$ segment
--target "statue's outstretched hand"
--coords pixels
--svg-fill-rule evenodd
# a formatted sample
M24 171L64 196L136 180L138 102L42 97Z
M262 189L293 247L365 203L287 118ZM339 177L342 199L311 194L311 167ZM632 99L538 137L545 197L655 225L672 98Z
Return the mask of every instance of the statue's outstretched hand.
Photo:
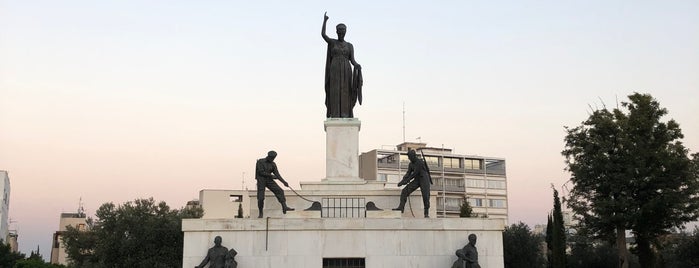
M283 184L285 187L289 187L289 186L288 182L284 181Z
M330 18L327 16L327 12L325 12L324 15L324 21L326 21Z

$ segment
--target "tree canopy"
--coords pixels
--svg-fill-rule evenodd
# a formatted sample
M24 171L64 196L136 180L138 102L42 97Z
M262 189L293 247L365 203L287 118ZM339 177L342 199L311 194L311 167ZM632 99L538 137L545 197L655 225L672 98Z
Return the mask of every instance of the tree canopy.
M473 217L472 208L466 198L464 198L461 205L460 206L460 212L459 216L463 218L464 217Z
M504 264L506 268L509 267L515 268L520 267L544 267L545 262L542 251L543 236L532 233L530 229L526 224L520 222L506 227L503 233L503 242Z
M181 219L201 217L202 213L200 208L195 209L185 208L180 210L172 209L164 202L155 202L152 197L148 199L137 199L117 206L110 202L102 205L96 212L96 221L88 220L88 230L83 231L68 227L63 237L63 241L72 266L79 267L181 267L181 257L183 245L183 235L181 229Z
M683 135L678 123L673 120L661 121L668 112L651 95L635 93L629 96L629 102L622 102L621 108L596 110L579 126L566 129L565 148L562 153L566 158L567 169L571 174L572 189L567 203L580 221L582 233L610 241L616 240L621 267L628 267L628 254L626 250L625 231L631 229L636 239L637 254L642 267L652 267L654 263L652 245L657 237L668 232L672 228L681 228L686 222L697 219L699 208L699 182L695 163L688 157L688 151L681 142Z

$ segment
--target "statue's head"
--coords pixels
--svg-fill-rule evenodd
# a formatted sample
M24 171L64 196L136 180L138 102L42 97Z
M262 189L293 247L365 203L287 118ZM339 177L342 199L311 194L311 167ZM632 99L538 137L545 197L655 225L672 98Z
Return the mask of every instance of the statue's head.
M274 161L275 157L276 159L277 153L274 151L269 151L266 158L267 161L270 162Z
M221 236L216 236L214 240L215 246L221 246L222 240Z
M338 37L338 39L344 39L345 33L346 35L347 28L345 24L341 23L336 26L336 30Z
M469 244L474 245L476 244L477 236L475 234L471 234L468 236Z
M407 154L409 159L411 162L415 162L418 158L417 157L416 151L411 149L410 149Z

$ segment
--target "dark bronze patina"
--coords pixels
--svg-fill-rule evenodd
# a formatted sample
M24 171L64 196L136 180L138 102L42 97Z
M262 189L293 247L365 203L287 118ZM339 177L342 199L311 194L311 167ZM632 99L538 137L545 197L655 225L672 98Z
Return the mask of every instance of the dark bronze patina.
M328 45L327 52L325 70L325 104L327 109L326 114L326 118L354 118L353 109L357 101L361 106L362 100L362 90L363 80L361 72L361 65L356 62L354 56L354 49L352 44L344 40L347 28L344 24L340 23L336 27L338 38L334 39L329 38L325 33L327 20L330 19L325 13L322 28L321 35ZM354 66L354 71L351 67Z

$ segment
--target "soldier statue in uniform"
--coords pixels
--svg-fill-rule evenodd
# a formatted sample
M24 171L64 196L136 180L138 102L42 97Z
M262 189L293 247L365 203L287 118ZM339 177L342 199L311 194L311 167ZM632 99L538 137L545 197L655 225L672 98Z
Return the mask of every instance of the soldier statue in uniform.
M274 181L275 179L281 181L285 187L289 186L279 173L276 164L273 162L277 155L276 151L269 151L267 157L257 160L255 178L257 181L257 196L259 213L258 218L263 218L263 213L265 194L265 188L266 188L273 192L277 199L280 203L284 214L288 211L292 211L296 209L287 206L283 190Z
M430 185L433 183L427 166L424 160L418 158L416 152L412 149L407 152L410 163L407 171L403 179L398 184L398 186L407 185L402 191L401 193L399 206L392 210L398 210L402 212L404 211L404 207L408 197L413 192L420 187L422 195L424 208L424 217L429 218L430 198Z

